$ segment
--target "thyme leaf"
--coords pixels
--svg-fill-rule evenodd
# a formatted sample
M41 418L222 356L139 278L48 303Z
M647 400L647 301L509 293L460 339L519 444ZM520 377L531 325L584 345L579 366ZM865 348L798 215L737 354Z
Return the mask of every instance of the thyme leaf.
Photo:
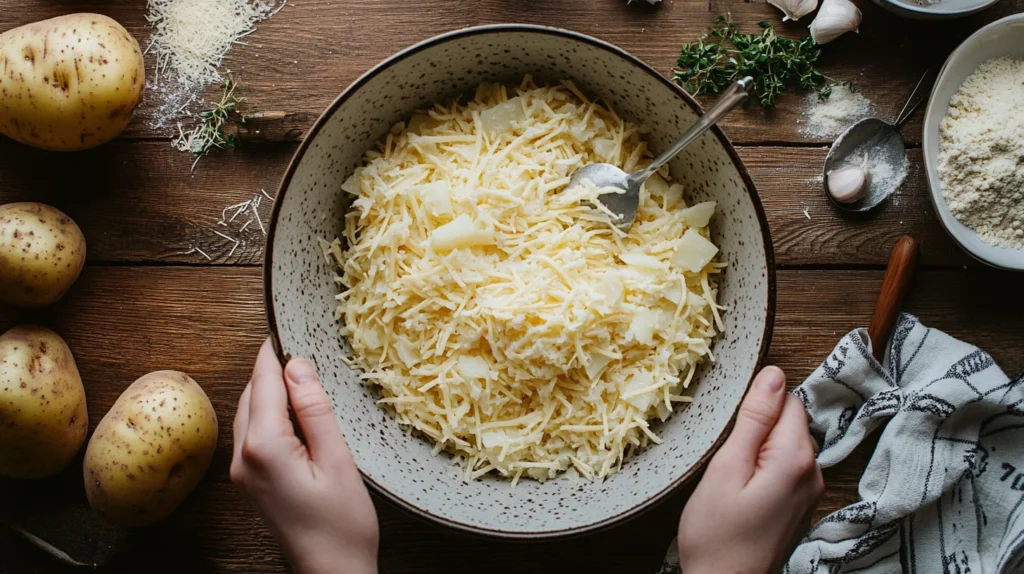
M754 77L754 92L763 107L774 108L782 92L793 87L805 89L820 88L819 97L826 100L831 94L831 88L836 84L815 67L822 51L810 37L794 40L778 36L770 22L758 22L761 33L747 34L740 33L736 25L720 15L715 25L695 42L682 45L673 79L690 93L697 95L719 93L737 79L747 76ZM844 83L852 89L852 83Z

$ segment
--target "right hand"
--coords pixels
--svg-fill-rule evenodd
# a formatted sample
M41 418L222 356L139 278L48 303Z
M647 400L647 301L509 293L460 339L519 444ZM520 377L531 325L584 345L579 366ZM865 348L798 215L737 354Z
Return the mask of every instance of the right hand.
M682 572L686 574L720 573L743 574L778 572L796 545L808 531L815 506L824 489L823 479L815 458L816 445L810 435L805 411L799 399L785 393L785 374L776 367L767 367L759 373L741 406L733 431L709 464L704 476L686 505L680 521L678 540Z
M230 470L232 481L242 486L289 557L298 574L374 574L377 570L378 525L374 507L334 417L330 401L310 363L302 359L292 359L283 371L268 340L262 346L249 384L241 396L234 424L234 454ZM289 403L305 436L305 443L298 438L288 415Z

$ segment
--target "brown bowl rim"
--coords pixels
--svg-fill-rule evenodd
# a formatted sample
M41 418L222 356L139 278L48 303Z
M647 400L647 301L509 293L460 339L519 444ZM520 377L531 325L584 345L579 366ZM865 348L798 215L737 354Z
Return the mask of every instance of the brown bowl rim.
M291 358L281 346L272 297L273 244L283 197L303 156L326 122L349 97L375 76L392 65L423 50L458 38L498 32L518 32L547 34L586 43L616 55L657 79L672 90L699 116L704 111L688 93L637 57L610 43L588 35L560 28L527 24L495 24L458 29L429 38L402 50L378 63L347 87L318 118L303 139L290 162L279 186L268 227L264 248L263 278L265 307L271 341L279 360L284 364ZM588 534L622 524L642 514L675 493L700 472L724 441L735 420L736 412L706 452L689 468L667 486L641 503L615 515L586 525L563 529L531 532L514 532L484 528L438 516L405 500L383 487L359 469L365 483L386 500L401 508L427 520L468 533L517 540L540 540ZM767 217L749 173L731 143L716 124L710 130L718 139L738 169L757 214L763 240L767 268L768 296L765 328L754 371L746 384L744 395L748 391L755 375L764 364L773 333L776 299L775 261Z

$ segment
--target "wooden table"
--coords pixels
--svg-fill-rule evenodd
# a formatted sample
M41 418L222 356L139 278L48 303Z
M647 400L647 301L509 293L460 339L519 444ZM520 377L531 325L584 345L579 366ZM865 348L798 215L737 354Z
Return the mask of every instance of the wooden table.
M240 92L264 110L285 111L286 141L251 144L238 151L212 154L189 173L194 158L169 146L172 129L152 130L153 106L149 99L120 139L92 151L70 154L44 153L0 138L0 203L34 199L60 207L77 221L88 239L88 266L65 300L39 313L0 308L0 330L29 320L50 325L68 339L87 387L90 419L94 426L125 387L147 371L171 368L188 371L205 387L216 407L222 427L218 451L207 479L176 514L103 572L280 572L287 568L279 548L243 495L228 479L233 411L266 330L261 289L262 236L254 225L236 250L212 233L223 207L249 199L262 188L273 194L303 132L344 87L380 60L414 42L445 31L479 24L524 22L564 27L616 43L669 75L682 42L693 41L722 13L751 30L758 20L769 20L787 35L803 35L810 20L782 26L778 12L760 0L666 0L658 7L618 0L294 0L231 53L226 64L241 85ZM778 305L770 360L786 370L793 385L807 376L844 332L867 324L890 250L897 237L908 232L922 243L922 267L907 307L927 324L984 347L1010 372L1024 368L1024 277L983 267L960 251L942 230L928 201L920 147L920 111L904 130L909 144L909 178L896 196L870 216L848 217L834 210L823 197L819 178L828 143L799 132L803 96L787 93L773 113L757 108L728 116L724 127L750 171L769 217L777 261ZM422 521L379 500L382 572L617 572L651 574L661 559L688 493L682 493L637 520L593 536L549 543L513 543L468 536ZM882 117L893 118L924 69L938 65L963 38L986 22L1024 9L1024 0L1004 0L984 13L952 23L921 23L895 18L870 3L858 0L865 16L861 30L825 47L821 67L834 78L854 81ZM119 19L145 46L152 31L144 23L145 2L5 0L0 11L0 30L69 12L96 11ZM856 487L867 453L826 472L827 488L818 517L857 500ZM59 572L58 567L28 547L0 535L0 572ZM211 256L210 262L191 250L196 245ZM76 485L75 467L64 478Z

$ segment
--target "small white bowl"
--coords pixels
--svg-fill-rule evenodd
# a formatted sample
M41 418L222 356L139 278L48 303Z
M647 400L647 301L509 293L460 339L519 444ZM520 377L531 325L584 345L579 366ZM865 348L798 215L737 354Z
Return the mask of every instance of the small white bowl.
M944 20L964 17L981 11L995 4L1001 0L942 0L932 5L922 6L910 0L872 0L878 5L889 12L905 18L920 20Z
M924 117L923 153L932 202L941 222L954 241L975 258L994 267L1012 270L1024 270L1024 250L997 247L983 241L976 232L958 221L950 211L944 197L938 169L938 159L940 140L939 127L946 114L949 102L966 78L972 74L979 66L990 59L1002 57L1024 58L1024 14L1016 14L994 22L980 29L963 42L949 57L940 72L932 92Z

